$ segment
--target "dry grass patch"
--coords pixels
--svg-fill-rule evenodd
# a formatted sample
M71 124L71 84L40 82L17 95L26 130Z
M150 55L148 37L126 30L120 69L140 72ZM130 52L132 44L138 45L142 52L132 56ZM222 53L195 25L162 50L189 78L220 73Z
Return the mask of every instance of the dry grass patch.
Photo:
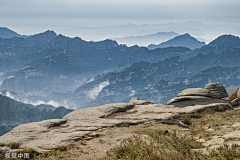
M208 109L203 112L186 115L179 119L189 126L189 130L185 130L175 125L166 125L158 123L152 124L142 124L132 127L133 131L140 135L123 140L119 146L113 148L107 152L107 156L101 159L157 159L155 160L162 159L221 159L225 160L232 159L240 159L240 147L236 146L237 145L230 147L226 145L215 150L210 151L208 155L196 152L191 149L199 149L203 148L202 144L196 141L192 138L197 137L209 140L214 136L221 136L229 132L234 131L234 128L222 126L230 126L235 123L240 122L240 110L229 110L225 111L224 107L219 106L212 110ZM147 135L144 140L142 135ZM215 131L213 132L207 129L212 129Z
M160 159L185 159L189 157L193 158L194 159L199 159L205 156L197 154L191 152L191 149L198 148L202 148L202 147L201 143L191 140L187 139L184 137L177 137L176 133L164 132L157 132L159 133L150 134L149 133L148 138L144 139L139 135L140 136L134 136L130 138L123 140L119 146L115 147L107 152L107 156L101 159L151 159L155 160Z
M190 128L191 135L196 136L207 139L212 136L221 136L229 132L234 131L234 130L235 129L230 127L232 125L235 123L240 122L240 110L228 110L224 112L218 112L211 110L207 110L202 113L197 113L195 114L199 114L201 118L195 119L191 119L191 123ZM213 132L205 131L208 129L212 129L215 131ZM226 126L229 126L229 127L224 127Z

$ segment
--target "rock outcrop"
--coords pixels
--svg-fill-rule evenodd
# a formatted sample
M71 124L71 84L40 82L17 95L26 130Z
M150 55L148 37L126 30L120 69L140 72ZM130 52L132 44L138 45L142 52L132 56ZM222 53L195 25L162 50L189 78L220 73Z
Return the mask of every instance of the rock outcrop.
M0 143L2 146L6 146L12 142L16 142L20 144L20 147L30 147L40 152L49 151L59 147L60 146L69 144L75 141L81 140L84 136L93 134L93 132L106 128L126 124L136 124L148 122L156 122L167 123L176 124L182 127L188 127L177 119L184 115L196 112L202 111L206 109L214 109L220 105L222 109L227 108L232 103L226 100L218 99L220 97L226 97L225 88L219 83L215 83L206 85L206 88L187 89L183 91L175 98L169 101L167 105L161 104L154 104L148 101L133 98L127 103L115 103L103 105L103 106L80 109L69 113L61 119L48 120L20 125L16 127L11 131L0 137ZM219 90L213 88L216 86Z
M97 107L93 107L82 109L77 110L72 112L68 114L62 119L47 120L39 122L30 123L17 126L11 131L4 135L0 137L0 143L5 145L5 146L12 142L16 142L20 144L20 147L29 147L34 149L40 152L49 151L59 147L60 146L69 144L75 141L81 140L84 136L90 134L95 131L103 129L109 127L118 126L124 124L137 124L147 122L154 122L158 121L163 123L168 120L180 117L184 114L191 113L209 108L214 108L220 105L224 107L228 107L229 103L218 100L213 103L202 105L186 106L182 108L177 107L173 105L154 104L140 105L135 105L132 103L117 103L109 104Z
M222 84L223 83L218 82L216 83L210 83L205 85L205 89L209 90L213 95L213 98L223 98L228 97L227 91L226 90Z
M237 98L240 99L240 87L237 91Z
M223 98L228 97L227 91L226 90L222 84L222 83L217 82L215 83L210 83L206 85L205 84L205 88L189 88L182 91L177 96L177 97L170 100L165 104L170 105L174 105L180 107L188 106L193 104L204 105L211 103L213 103L217 100L218 100L219 98L222 103L227 103L229 102L225 100L221 100L220 98Z

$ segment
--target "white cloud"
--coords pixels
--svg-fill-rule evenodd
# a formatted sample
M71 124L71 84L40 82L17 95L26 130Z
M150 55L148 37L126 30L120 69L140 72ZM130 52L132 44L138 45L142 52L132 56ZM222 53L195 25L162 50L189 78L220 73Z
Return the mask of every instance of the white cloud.
M30 104L35 106L43 104L46 105L51 105L57 108L58 107L62 106L68 109L77 109L77 108L76 104L66 100L63 100L63 103L55 102L57 101L51 100L46 102L41 100L33 101L31 101L27 99L23 100L25 101L22 101L23 103Z
M6 95L4 96L6 96L14 100L20 101L19 97L12 94L8 91L6 91ZM0 94L5 95L1 92L0 92Z
M76 104L70 102L66 100L65 99L63 103L59 103L53 100L48 101L46 102L42 100L33 101L27 100L29 99L20 100L19 97L12 94L8 91L6 91L6 95L4 95L1 91L0 94L8 97L15 100L26 104L30 104L34 106L40 105L42 104L47 105L51 105L55 107L57 107L64 106L65 108L72 109L76 109ZM99 86L102 87L102 86L103 85Z
M89 79L91 80L86 81L86 83L88 83L94 81L94 78Z
M43 104L47 105L51 105L55 107L57 107L61 106L58 102L51 100L47 102L45 102L41 100L34 101L30 101L27 99L26 98L23 102L23 103L30 104L34 105L35 106Z
M8 91L6 91L6 96L10 98L15 100L15 97Z
M48 105L51 105L55 107L59 107L60 105L58 102L51 100L45 103Z
M131 93L127 96L131 97L135 95L136 93L136 91L135 90L131 90Z
M100 84L95 86L92 90L87 93L87 96L91 99L95 99L102 90L103 88L111 84L109 82L108 80L106 81L105 81L101 83Z

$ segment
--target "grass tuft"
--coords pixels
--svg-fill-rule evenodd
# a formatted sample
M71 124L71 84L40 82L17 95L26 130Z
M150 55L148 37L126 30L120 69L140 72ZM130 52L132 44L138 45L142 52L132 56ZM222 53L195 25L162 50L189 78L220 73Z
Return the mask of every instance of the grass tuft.
M11 142L8 146L10 147L8 148L14 149L18 149L20 145L19 143L15 142Z
M66 151L67 150L67 146L59 146L58 149L60 151Z

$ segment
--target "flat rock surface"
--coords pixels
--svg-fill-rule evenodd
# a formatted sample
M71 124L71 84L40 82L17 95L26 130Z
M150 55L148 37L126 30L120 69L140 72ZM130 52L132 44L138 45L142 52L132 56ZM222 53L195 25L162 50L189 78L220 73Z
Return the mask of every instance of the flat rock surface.
M186 89L182 91L180 91L182 92L178 94L177 97L188 96L200 96L213 97L213 95L208 89L198 88L189 88L187 89Z
M93 107L82 109L77 110L72 112L68 114L62 119L58 119L48 120L20 125L16 127L11 131L0 137L0 144L8 145L9 143L14 142L20 143L20 148L25 147L29 147L34 149L40 152L48 151L56 148L62 145L66 145L78 140L82 139L84 135L88 135L95 131L105 128L123 124L136 124L145 122L158 121L162 121L182 116L181 114L191 113L209 108L213 108L220 105L226 107L230 104L225 101L215 100L214 103L210 103L203 105L196 104L187 106L181 108L174 105L152 104L144 105L134 105L131 103L117 103L109 104L97 107Z
M223 145L224 143L224 139L222 138L215 138L217 139L212 139L203 144L204 146L208 146L219 145Z
M236 131L234 131L224 135L223 136L224 139L238 139L239 141L240 137L240 131L238 130Z
M205 105L213 103L229 103L229 101L220 99L215 100L217 99L215 99L210 97L200 96L182 96L180 97L176 97L170 100L165 104L170 105L174 105L178 107L192 106L197 105Z
M230 127L236 128L240 128L240 122L234 124Z

